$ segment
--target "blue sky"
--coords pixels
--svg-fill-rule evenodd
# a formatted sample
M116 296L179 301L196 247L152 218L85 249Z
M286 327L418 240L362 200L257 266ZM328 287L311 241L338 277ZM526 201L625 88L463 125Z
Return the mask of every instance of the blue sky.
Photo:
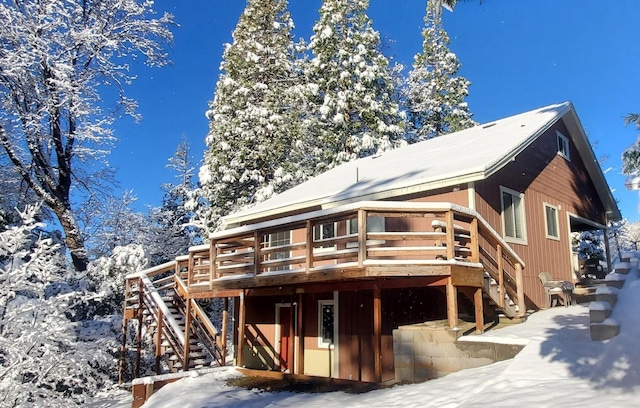
M485 0L459 3L454 12L444 12L444 27L451 38L450 47L462 63L461 74L471 81L470 94L467 100L477 122L483 123L557 102L572 101L598 157L608 157L602 165L624 217L632 221L640 220L637 193L625 191L624 178L620 173L622 151L634 141L640 132L624 125L622 117L629 112L640 112L640 2L633 0L606 2L590 0ZM156 10L173 13L179 26L174 28L174 44L168 49L172 65L157 70L135 66L138 79L128 90L128 95L138 100L143 120L137 124L125 117L116 123L116 132L120 140L109 158L110 164L118 168L117 178L123 191L132 189L142 205L159 205L162 197L161 183L171 182L172 174L165 166L183 135L189 139L195 161L201 160L208 126L204 113L214 93L224 43L231 42L231 34L245 5L245 0L156 0ZM371 0L370 15L375 27L388 42L387 56L400 63L410 66L414 54L421 50L421 30L425 7L425 0ZM289 0L289 9L296 25L296 35L308 40L322 0Z

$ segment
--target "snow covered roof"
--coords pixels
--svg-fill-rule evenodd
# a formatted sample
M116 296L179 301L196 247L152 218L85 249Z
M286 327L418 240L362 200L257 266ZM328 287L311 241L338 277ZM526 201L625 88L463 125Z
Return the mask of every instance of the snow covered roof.
M620 214L574 109L570 101L548 106L502 119L386 152L380 155L360 159L338 166L295 187L243 211L225 217L225 223L230 227L277 215L329 208L361 200L378 200L485 179L502 168L560 119L564 118L569 133L586 165L610 218L620 217Z

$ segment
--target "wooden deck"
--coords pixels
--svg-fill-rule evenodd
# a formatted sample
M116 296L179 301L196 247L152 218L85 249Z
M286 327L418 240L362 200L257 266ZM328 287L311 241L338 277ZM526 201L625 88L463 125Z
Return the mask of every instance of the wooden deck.
M188 256L177 258L179 277L184 283L188 296L196 298L225 297L240 290L286 286L301 286L326 282L343 282L383 278L414 277L451 277L456 286L481 287L487 271L501 287L503 292L517 298L517 274L525 264L490 226L472 210L449 203L363 202L328 210L279 219L220 232L211 237L209 244L191 248ZM378 230L369 227L374 224ZM380 228L382 218L384 227Z

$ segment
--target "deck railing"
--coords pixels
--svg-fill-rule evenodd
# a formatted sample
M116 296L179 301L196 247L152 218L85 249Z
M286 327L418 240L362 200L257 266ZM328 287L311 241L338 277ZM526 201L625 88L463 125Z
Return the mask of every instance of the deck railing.
M498 284L501 292L509 295L513 302L524 308L521 277L524 262L491 226L475 210L449 203L393 202L360 202L326 210L303 214L221 231L210 236L210 244L191 248L189 256L181 259L187 272L180 275L189 289L213 289L224 281L292 274L308 274L367 269L371 271L396 270L402 275L402 268L455 264L482 267Z

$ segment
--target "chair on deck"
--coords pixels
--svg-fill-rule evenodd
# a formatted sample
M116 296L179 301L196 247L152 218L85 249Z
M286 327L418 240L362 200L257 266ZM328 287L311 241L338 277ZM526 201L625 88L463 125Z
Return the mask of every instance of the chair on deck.
M549 272L541 272L539 276L547 297L548 307L553 307L553 297L561 299L565 307L575 303L575 300L573 295L574 285L570 282L553 280ZM558 303L556 300L556 306Z

